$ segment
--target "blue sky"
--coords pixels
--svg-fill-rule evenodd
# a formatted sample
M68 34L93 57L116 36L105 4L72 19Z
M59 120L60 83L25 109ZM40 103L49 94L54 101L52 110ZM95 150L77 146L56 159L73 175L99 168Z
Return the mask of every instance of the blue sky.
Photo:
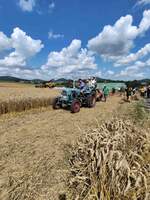
M122 79L124 80L150 78L150 0L73 0L0 0L0 75L8 75L30 79L35 78L47 79L64 77L69 78L73 78L94 76L98 76L103 78Z

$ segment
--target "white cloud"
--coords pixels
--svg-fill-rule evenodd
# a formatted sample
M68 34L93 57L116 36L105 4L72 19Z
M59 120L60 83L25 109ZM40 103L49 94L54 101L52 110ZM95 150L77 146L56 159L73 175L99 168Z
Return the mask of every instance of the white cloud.
M145 71L144 69L149 68L150 68L150 59L148 59L148 60L144 62L140 61L137 61L133 64L135 65L129 66L127 67L119 72L120 73L115 74L115 77L130 79L139 78L144 78L146 76Z
M137 5L145 5L150 4L150 0L138 0L137 3Z
M112 75L114 75L114 71L110 70L109 71L108 69L107 74L111 76Z
M98 73L97 66L95 63L95 57L91 56L88 52L87 49L82 49L81 46L81 41L79 40L74 39L68 47L64 48L59 52L52 52L49 54L47 63L44 65L42 67L43 72L50 74L48 75L55 78L62 77L82 77L93 75Z
M44 75L40 70L36 69L21 68L16 66L16 67L10 69L9 67L0 67L0 72L1 76L6 76L6 75L10 76L17 77L25 79L29 79L30 80L39 78L37 79L46 79L48 80L47 76Z
M6 38L10 41L8 42L12 45L9 45L9 48L13 50L14 48L14 51L13 51L6 56L5 58L1 59L0 60L0 66L4 67L21 67L26 66L26 61L31 57L37 54L43 47L43 45L40 40L35 40L33 39L20 29L19 28L15 28L12 33L10 38Z
M39 70L37 70L31 69L33 70L29 69L25 69L15 68L15 69L11 71L12 76L16 77L20 77L26 79L32 80L33 79L38 79L36 78L42 79L43 77Z
M139 27L135 26L132 25L133 21L132 15L128 15L124 17L121 17L114 25L114 26L109 25L105 26L102 32L97 36L88 41L88 48L92 51L96 53L105 58L114 59L115 59L123 55L124 55L128 54L131 48L133 47L134 41L137 37L143 34L149 29L150 25L150 19L149 21L150 15L150 10L146 10L148 11L144 11L142 20L141 21L139 25Z
M14 29L10 37L8 37L2 32L0 32L0 51L11 50L11 53L10 53L2 59L0 59L0 74L8 75L32 79L33 78L40 78L48 80L52 78L59 78L63 77L68 78L86 77L93 76L101 76L101 71L99 70L95 60L95 52L104 58L113 59L114 66L122 66L127 65L127 68L121 68L122 70L115 75L115 71L111 70L105 71L104 74L106 77L121 78L127 79L130 78L141 78L145 75L144 70L150 67L150 59L144 62L140 61L143 57L148 55L150 52L150 43L147 44L142 48L138 51L134 53L130 53L130 49L134 46L134 41L138 36L142 36L150 27L150 10L146 10L148 11L144 11L142 19L138 26L133 26L133 18L129 15L122 17L112 26L109 25L104 27L103 31L96 37L92 39L88 42L88 46L89 50L81 47L81 41L76 39L72 41L70 45L64 48L60 51L53 51L49 53L48 57L47 62L38 69L33 69L29 66L27 66L27 61L32 57L36 55L44 46L40 40L35 40L26 34L25 32L18 28ZM53 31L49 31L49 39L56 39L64 37L63 35L59 34L54 34Z
M3 59L0 59L0 66L11 67L13 68L18 67L22 67L26 65L25 59L24 57L20 55L15 52L13 52L11 53Z
M11 40L2 32L0 32L0 52L5 50L9 50L11 47Z
M104 68L102 73L101 76L102 77L105 79L105 78L108 79L114 79L115 77L115 71L111 70L109 70L106 68Z
M130 79L143 78L144 76L144 72L139 72L139 71L138 67L134 66L130 66L132 67L128 67L123 70L121 70L121 72L115 75L116 78L120 78L121 80L121 78L129 80Z
M19 0L19 5L22 10L25 11L31 12L32 11L36 4L36 0Z
M39 52L40 52L40 50L44 47L42 43L41 44L41 40L35 40L33 39L25 33L25 32L18 28L15 28L13 31L12 36L11 34L12 46L16 51L17 53L25 57L25 58L29 58L33 56Z
M23 31L16 27L11 35L11 40L12 46L15 50L9 54L4 59L0 59L0 71L1 75L9 75L24 78L30 79L37 78L48 80L52 78L59 78L63 77L68 78L72 78L83 77L83 78L91 76L100 76L101 74L100 69L99 71L95 62L95 57L89 53L87 49L81 49L81 41L74 39L68 47L64 48L59 52L50 52L48 58L47 63L38 69L33 69L27 66L27 60L32 56L39 52L43 46L40 40L35 40L28 36Z
M133 62L135 62L147 55L150 54L150 43L146 44L145 46L135 53L132 53L127 56L123 56L119 59L118 59L114 65L114 66L118 66L127 65Z
M143 18L140 23L139 26L139 34L144 34L150 27L150 10L145 10L143 14Z
M48 38L51 39L55 39L64 38L64 35L62 34L54 34L53 31L49 31L48 34Z
M43 14L42 10L40 10L40 1L38 0L18 0L19 2L18 4L20 8L24 11L28 12L32 12L35 8L36 6L36 12L40 15ZM55 6L55 3L52 1L53 2L49 3L48 8L48 12L50 12L50 13L54 10ZM38 8L39 6L39 9L37 9Z
M52 1L49 5L49 12L52 12L53 11L55 7L55 3L53 2Z
M114 57L126 54L133 45L133 39L135 39L137 35L137 27L133 26L132 25L132 20L133 22L132 16L128 15L126 17L122 17L116 22L114 26L110 26L110 25L105 26L103 30L99 35L92 39L88 41L88 48L98 54L102 56L109 57Z

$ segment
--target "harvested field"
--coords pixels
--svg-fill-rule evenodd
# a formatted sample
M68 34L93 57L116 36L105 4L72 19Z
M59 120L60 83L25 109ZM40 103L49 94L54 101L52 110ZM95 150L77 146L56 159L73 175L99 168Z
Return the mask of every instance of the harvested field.
M59 94L58 90L45 88L36 88L32 85L19 84L1 83L0 84L0 114L3 114L11 112L18 112L28 110L32 108L45 107L51 105L52 103L53 98Z
M67 195L67 200L74 200L74 198L71 199L67 186L70 169L69 159L70 157L70 146L75 143L76 143L79 137L85 137L87 129L98 129L101 123L105 120L111 119L115 115L122 110L125 110L126 114L128 113L128 108L132 107L132 102L131 104L120 101L120 97L114 96L109 99L106 103L102 102L98 102L95 108L90 109L88 108L82 108L80 112L76 114L72 114L68 111L62 109L54 111L51 107L36 109L32 109L24 112L16 113L11 113L0 116L0 200L58 200L58 195L66 193ZM31 87L31 90L38 90ZM52 89L47 91L53 91Z
M77 140L79 136L84 135L83 130L89 127L97 127L97 124L102 120L110 118L119 106L120 98L116 97L112 97L107 103L99 102L95 108L90 109L86 108L82 108L80 112L76 114L72 114L68 111L62 109L55 111L51 108L47 108L37 109L19 113L13 113L0 116L0 199L5 200L58 200L58 195L64 191L66 191L65 185L66 181L66 176L68 172L69 163L68 162L68 153L66 153L66 149Z

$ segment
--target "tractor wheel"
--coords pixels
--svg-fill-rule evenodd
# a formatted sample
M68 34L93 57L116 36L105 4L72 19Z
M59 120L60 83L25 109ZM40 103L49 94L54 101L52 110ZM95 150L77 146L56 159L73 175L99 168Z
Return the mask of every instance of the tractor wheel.
M87 100L87 106L90 108L95 107L96 103L96 97L94 96L89 96Z
M72 113L76 113L80 111L80 101L76 100L74 100L71 105L71 111Z
M57 98L55 98L53 102L53 109L59 109L60 107L59 99Z

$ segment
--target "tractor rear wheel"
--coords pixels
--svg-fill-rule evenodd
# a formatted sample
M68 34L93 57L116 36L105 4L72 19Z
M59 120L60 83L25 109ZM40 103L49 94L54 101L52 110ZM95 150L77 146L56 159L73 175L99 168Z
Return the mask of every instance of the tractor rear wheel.
M81 107L80 102L79 100L74 100L71 105L71 111L72 113L76 113L80 111L80 105Z
M59 109L61 107L59 102L59 98L55 98L53 102L53 109Z
M94 96L89 96L87 100L87 106L90 108L95 107L96 103L96 97Z

